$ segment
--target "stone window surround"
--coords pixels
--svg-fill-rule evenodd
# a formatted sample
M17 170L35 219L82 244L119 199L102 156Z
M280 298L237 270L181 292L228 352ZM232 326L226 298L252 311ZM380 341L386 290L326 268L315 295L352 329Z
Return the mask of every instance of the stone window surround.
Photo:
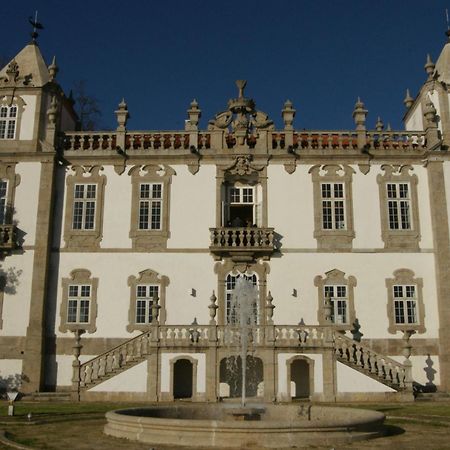
M20 96L16 96L12 94L13 95L5 95L0 98L0 106L7 106L9 107L14 105L17 106L17 111L15 129L15 135L14 139L1 139L2 141L6 141L11 142L20 140L20 133L22 113L23 113L26 104Z
M412 270L404 268L394 270L393 274L394 278L389 278L385 280L388 298L387 307L387 313L389 322L388 333L395 334L399 331L415 330L417 332L421 334L426 332L425 323L425 310L423 298L423 278L415 278L415 274ZM414 285L416 288L416 310L418 323L413 323L397 324L395 321L394 300L393 287L396 285Z
M96 330L96 321L98 310L97 300L98 278L92 278L91 272L89 270L80 268L81 269L75 269L70 272L70 278L62 278L62 299L60 313L61 322L60 323L59 331L64 332L73 332L77 330L84 330L89 333L94 333ZM83 285L91 285L91 294L89 308L89 323L67 323L69 290L69 286L74 284Z
M216 178L216 227L222 227L223 220L222 215L222 202L226 201L227 190L227 186L231 186L237 182L257 188L257 184L261 186L262 194L262 198L258 200L261 205L261 227L268 227L267 176L267 160L264 164L256 165L252 164L251 159L243 156L236 156L235 161L232 165L217 165ZM240 160L244 160L245 167L242 171L235 168Z
M333 269L325 273L325 278L320 275L315 277L314 284L318 289L318 307L317 314L319 325L326 325L329 323L325 321L324 310L324 287L328 285L345 285L347 288L347 309L348 323L344 324L333 324L333 327L338 330L350 330L353 326L356 316L354 301L354 289L357 285L357 279L353 276L345 277L345 273L337 269Z
M92 166L88 167L78 166L73 166L69 169L74 173L67 175L66 180L66 200L64 220L64 237L66 248L75 250L92 251L100 248L100 243L102 238L103 222L104 196L105 186L107 181L105 175L99 173L103 170L103 166ZM93 230L81 230L72 228L73 224L74 192L74 188L76 184L97 184L96 195L95 226Z
M307 356L301 355L295 355L286 360L287 373L287 400L290 401L292 400L291 383L291 375L292 363L297 360L303 360L308 364L309 368L309 395L310 399L314 392L314 365L315 361Z
M1 277L0 275L0 330L2 329L3 325L3 310L4 296L6 285L7 280L6 279L6 275L2 275Z
M131 168L127 174L131 176L132 188L131 219L129 236L132 241L132 248L136 251L140 251L163 250L167 248L167 241L170 236L170 189L172 176L177 174L171 167L164 165L138 165ZM140 183L159 183L163 185L161 226L161 230L153 230L149 229L143 230L139 229L139 215L140 187Z
M352 180L352 175L356 173L354 169L347 165L327 164L329 165L315 165L308 170L312 176L313 186L314 214L314 237L317 241L318 248L328 250L344 250L352 248L352 242L355 237L353 215ZM344 203L345 213L345 229L323 229L322 222L322 214L323 216L321 186L322 183L342 183L344 186L345 199Z
M188 355L177 355L177 356L169 360L170 370L170 380L169 389L170 387L169 396L169 401L174 401L174 367L175 363L179 360L187 360L191 362L193 371L192 376L192 395L191 399L194 400L197 395L197 384L198 360Z
M400 166L383 164L380 169L385 173L377 175L377 182L379 186L380 207L381 227L381 235L385 249L409 249L416 250L419 248L420 234L420 228L418 204L418 195L417 190L418 178L416 174L409 174L414 168L410 165L406 165ZM408 183L410 191L410 217L411 229L401 230L391 230L389 227L389 214L388 210L387 183Z
M131 275L128 279L128 285L130 288L130 302L128 316L128 324L126 328L128 332L132 332L136 330L144 332L148 330L151 325L149 324L140 324L136 323L136 306L137 300L136 287L141 284L155 285L159 285L159 299L158 303L160 307L158 314L158 321L160 325L164 325L166 321L166 289L170 282L169 278L167 276L161 275L151 269L147 269L140 272L138 277Z
M270 271L270 267L267 263L259 261L255 263L237 262L232 261L232 259L227 258L222 261L215 263L214 270L218 277L217 292L217 302L218 308L217 321L219 325L226 325L226 278L231 273L235 274L248 272L256 274L258 279L259 297L259 304L258 306L260 314L260 325L266 325L266 314L267 284L267 275Z
M16 188L20 183L20 175L15 173L15 167L16 163L0 163L0 179L8 181L7 197L6 206L5 220L6 224L13 224L14 208L14 204L15 192Z

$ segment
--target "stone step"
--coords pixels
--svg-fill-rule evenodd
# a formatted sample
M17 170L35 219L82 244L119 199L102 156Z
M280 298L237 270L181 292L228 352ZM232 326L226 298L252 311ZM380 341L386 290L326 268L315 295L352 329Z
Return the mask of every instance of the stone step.
M23 400L27 401L50 402L54 401L55 402L63 402L67 401L67 402L71 400L71 392L34 392L36 393L28 394L24 395Z

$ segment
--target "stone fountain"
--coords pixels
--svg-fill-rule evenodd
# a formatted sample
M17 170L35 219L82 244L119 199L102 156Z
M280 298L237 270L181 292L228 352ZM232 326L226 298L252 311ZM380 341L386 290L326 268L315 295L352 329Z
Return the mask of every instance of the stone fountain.
M385 416L379 412L359 409L305 404L274 404L248 403L246 397L247 357L251 340L256 329L258 312L257 308L258 294L251 282L241 277L237 280L231 300L229 318L230 328L237 329L239 352L241 363L241 381L242 389L240 407L231 404L175 404L111 411L106 414L107 422L103 431L108 435L126 438L155 445L164 445L197 448L297 448L312 445L340 445L355 441L377 437L383 434L382 426ZM236 357L228 359L234 362L234 370L239 370Z

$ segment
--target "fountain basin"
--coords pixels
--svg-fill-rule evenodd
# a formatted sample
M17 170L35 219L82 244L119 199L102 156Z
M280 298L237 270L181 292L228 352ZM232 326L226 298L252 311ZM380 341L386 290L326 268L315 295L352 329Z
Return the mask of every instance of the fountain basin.
M383 435L384 414L380 412L353 408L303 405L294 404L282 405L249 405L250 416L236 420L232 405L214 404L197 404L195 405L160 405L144 408L137 408L111 411L106 414L107 423L104 429L106 434L156 445L168 445L198 448L244 448L248 447L259 448L280 448L284 447L297 448L312 445L325 445L344 444L359 440L374 438ZM256 408L260 410L258 414L250 413Z

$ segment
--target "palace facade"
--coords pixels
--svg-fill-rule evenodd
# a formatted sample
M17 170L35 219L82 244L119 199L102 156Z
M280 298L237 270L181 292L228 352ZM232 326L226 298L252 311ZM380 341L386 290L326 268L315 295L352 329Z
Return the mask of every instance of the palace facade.
M18 389L24 393L60 391L75 398L158 401L185 399L213 401L240 396L242 380L230 371L230 361L241 366L238 345L242 334L235 325L230 305L235 283L243 276L258 290L257 321L249 337L247 395L268 401L304 398L320 401L346 401L356 399L413 399L413 390L450 390L450 159L448 151L450 140L450 42L445 45L436 65L428 57L424 83L416 97L406 96L405 130L387 130L380 120L369 130L365 105L358 99L353 112L354 130L298 130L294 127L295 107L287 100L281 112L284 128L277 130L269 116L258 110L254 100L245 96L245 81L237 81L238 95L201 130L201 108L195 100L190 104L183 131L134 131L127 129L128 109L124 100L116 108L117 128L113 131L78 131L72 102L58 85L56 61L47 66L36 43L32 41L0 73L0 383L6 389Z

